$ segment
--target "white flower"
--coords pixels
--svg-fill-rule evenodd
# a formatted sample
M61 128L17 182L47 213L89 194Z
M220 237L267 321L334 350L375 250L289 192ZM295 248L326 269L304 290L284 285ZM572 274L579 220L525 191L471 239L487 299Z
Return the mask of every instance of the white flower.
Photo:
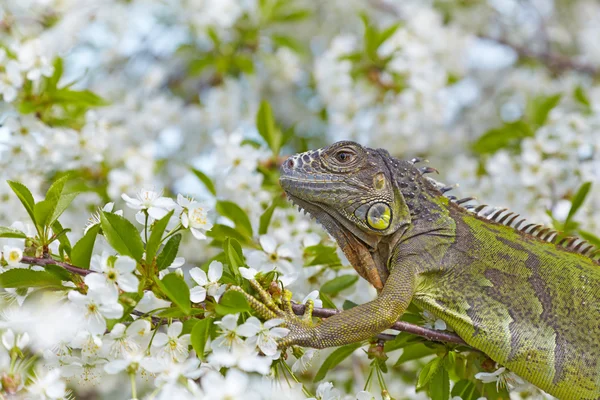
M101 212L113 212L114 206L114 202L110 202L106 204L100 209L100 208L94 213L90 217L87 222L84 230L84 234L88 232L88 230L94 226L101 224ZM114 214L121 216L123 215L123 210L114 211Z
M3 249L3 258L7 263L9 267L19 267L23 265L20 262L23 256L23 252L20 248L7 246L5 245Z
M294 272L294 268L290 260L297 258L299 255L299 251L293 243L288 243L278 246L276 241L271 235L263 235L258 239L264 251L254 250L248 251L247 258L247 265L261 272L268 272L276 269L285 274L290 274Z
M323 382L317 387L316 396L316 400L341 400L341 394L339 390L334 388L332 382Z
M241 275L246 279L250 280L254 280L258 272L256 269L252 268L240 267L239 270Z
M186 229L189 228L195 238L201 240L206 238L205 232L211 229L213 225L208 220L208 214L207 216L208 207L196 201L189 199L178 193L177 202L183 209L181 216L181 223Z
M130 257L126 256L115 257L108 254L105 250L100 257L100 255L93 255L90 264L90 269L99 273L103 273L108 283L113 285L116 289L117 287L126 292L137 292L139 281L133 272L137 265L136 261Z
M364 390L359 392L356 395L356 400L374 400L375 398L376 397L369 392Z
M15 60L10 60L5 63L2 61L5 70L2 74L0 71L0 95L1 93L5 102L10 103L16 99L18 93L17 90L22 86L23 82L23 77L22 77L19 64ZM2 58L0 55L0 59Z
M225 286L220 286L218 281L222 277L223 265L220 261L212 261L208 270L208 276L201 268L195 267L189 271L192 278L198 285L194 287L190 290L190 298L192 302L197 303L204 301L207 295L214 297L217 303L225 288Z
M208 357L208 363L217 367L236 367L244 371L251 372L257 372L264 375L269 374L272 362L272 358L259 355L256 346L245 345L243 341L241 345L236 345L230 348L220 347L213 347L213 351Z
M34 81L38 80L43 76L48 77L52 76L54 68L53 67L45 56L41 54L42 50L42 44L38 39L24 43L18 54L22 69L27 71L27 79Z
M430 329L441 330L446 330L447 328L447 324L443 320L438 318L432 314L432 313L425 309L422 313L423 318L425 322L423 326Z
M175 202L171 199L166 197L162 197L162 192L157 192L150 190L141 190L136 195L136 199L129 197L126 193L121 195L122 199L126 202L127 206L136 210L141 210L136 215L143 215L143 211L146 211L151 218L160 219L166 215L170 211L175 208Z
M175 384L182 377L190 379L197 379L202 375L203 371L200 366L200 360L195 357L182 361L176 362L173 360L154 360L148 359L141 363L143 367L153 373L160 373L156 380L156 385L161 386L167 384Z
M292 372L297 373L303 373L307 372L309 368L316 353L316 349L305 349L303 354L300 358L296 360L292 366Z
M475 378L478 379L484 383L491 383L496 382L496 386L498 391L501 387L505 387L508 389L515 388L527 384L524 380L514 373L508 370L504 367L501 367L492 373L480 372L475 375Z
M101 274L91 273L85 277L84 281L88 287L88 291L87 295L82 294L74 290L69 292L68 297L71 302L83 309L85 322L89 331L96 334L103 334L106 329L106 322L105 318L112 319L116 319L121 317L123 313L123 306L118 303L118 292L112 287L108 286L106 280Z
M11 329L7 329L2 335L2 343L6 349L10 351L14 348L23 349L26 347L29 342L29 336L27 332L20 334L15 335Z
M189 353L188 347L190 343L190 334L180 335L184 325L178 321L172 323L168 328L166 334L161 332L157 333L156 334L152 343L152 347L158 349L160 356L166 356L174 361L178 361L180 362L186 359Z
M238 314L228 314L219 321L214 321L215 324L220 326L221 330L220 335L211 342L211 347L213 350L226 349L230 349L243 346L243 342L238 331L237 321L239 316Z
M272 319L265 322L264 325L255 317L250 317L243 324L238 327L238 334L247 338L246 342L251 345L256 346L267 356L272 357L276 355L278 356L277 341L276 340L284 337L289 333L289 329L276 326L283 324L284 320L280 319Z
M21 307L24 303L24 302L28 295L36 290L33 288L27 288L26 290L14 288L4 288L5 292L0 294L1 297L8 303L16 302Z
M66 383L61 378L61 369L56 368L41 374L39 370L32 379L31 383L27 385L26 390L36 399L61 399L65 397Z
M319 290L315 290L311 292L302 300L302 304L306 304L309 300L313 300L314 307L319 308L323 307L323 305L322 301L319 296Z
M170 307L171 303L168 301L157 298L155 294L151 291L145 291L142 298L138 303L134 309L143 313L147 313L158 309L162 309Z
M100 334L93 334L87 331L79 331L70 344L72 348L77 348L81 349L81 354L86 357L97 357L103 343Z
M140 329L143 337L150 329L149 322L144 320L137 320L133 322L138 324L139 326L131 330L122 323L116 323L110 333L104 336L104 353L114 359L125 357L128 354L134 354L140 351L142 346L133 338L137 338L138 332L134 332L136 328Z
M227 373L226 377L224 377L218 372L211 371L206 374L201 381L202 387L209 396L211 400L242 399L246 397L249 382L248 375L234 369L230 369Z

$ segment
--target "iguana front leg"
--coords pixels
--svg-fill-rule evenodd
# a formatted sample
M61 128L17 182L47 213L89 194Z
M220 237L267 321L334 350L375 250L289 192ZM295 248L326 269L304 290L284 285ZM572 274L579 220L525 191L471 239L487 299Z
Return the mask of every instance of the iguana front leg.
M393 325L404 312L410 303L415 289L415 276L413 268L406 265L398 265L392 271L380 295L372 301L355 307L323 320L320 324L314 325L311 320L312 304L307 305L308 314L303 317L299 317L294 314L289 303L284 301L284 310L277 309L271 298L266 298L265 293L261 294L262 303L248 295L250 304L263 318L281 318L285 320L286 326L291 332L279 342L279 347L294 345L317 348L322 348L342 345L368 339Z

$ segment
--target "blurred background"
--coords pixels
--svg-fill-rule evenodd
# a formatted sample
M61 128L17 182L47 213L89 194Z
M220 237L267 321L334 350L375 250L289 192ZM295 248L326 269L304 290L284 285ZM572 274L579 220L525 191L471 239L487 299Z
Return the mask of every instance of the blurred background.
M455 195L476 196L482 203L511 208L535 221L581 235L598 244L600 185L596 185L600 171L600 42L600 2L589 0L327 0L3 0L0 4L0 204L0 226L26 219L26 214L5 181L9 179L24 182L39 199L54 178L68 170L78 178L76 190L83 192L64 217L63 225L80 227L68 235L79 238L92 211L110 201L124 209L121 194L152 187L167 194L186 193L210 204L217 198L235 201L247 212L254 226L273 198L277 157L351 138L369 147L383 147L399 158L423 157L441 173L435 179L459 186ZM283 243L299 232L323 232L291 209L277 208L270 232ZM257 113L263 100L269 103L282 138L279 152L269 151L256 126ZM190 242L183 250L188 263L203 263L214 253L207 242ZM585 181L594 183L577 215L569 215L574 195ZM199 169L215 183L216 198L188 167ZM373 294L365 291L350 298L359 302ZM309 278L297 291L309 292Z

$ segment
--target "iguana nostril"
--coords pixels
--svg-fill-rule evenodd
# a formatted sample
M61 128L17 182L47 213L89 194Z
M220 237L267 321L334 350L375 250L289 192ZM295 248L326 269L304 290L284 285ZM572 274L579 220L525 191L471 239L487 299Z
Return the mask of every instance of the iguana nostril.
M291 158L287 160L286 164L287 168L292 169L294 166L294 162Z

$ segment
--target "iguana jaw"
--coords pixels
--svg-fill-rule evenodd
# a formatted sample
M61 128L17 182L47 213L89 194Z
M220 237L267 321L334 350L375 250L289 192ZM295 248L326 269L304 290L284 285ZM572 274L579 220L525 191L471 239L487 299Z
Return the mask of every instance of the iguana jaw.
M387 277L387 271L380 271L386 266L377 266L371 253L377 248L378 238L374 237L363 232L352 226L348 227L343 224L344 218L339 215L335 216L331 215L330 212L335 213L335 211L328 211L322 206L315 203L310 203L288 193L287 194L289 199L302 210L303 210L318 221L336 241L358 274L372 284L377 290L381 290Z

